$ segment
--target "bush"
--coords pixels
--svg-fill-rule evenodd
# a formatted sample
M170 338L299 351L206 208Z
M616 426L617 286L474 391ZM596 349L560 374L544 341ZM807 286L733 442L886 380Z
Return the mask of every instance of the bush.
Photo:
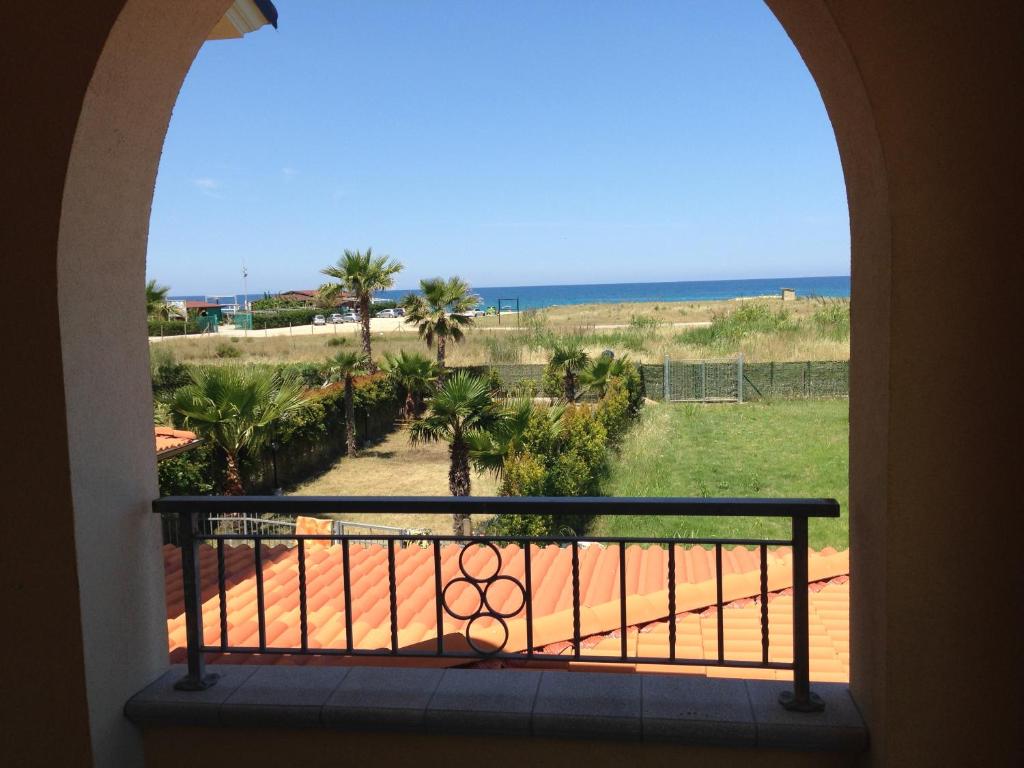
M713 348L722 351L734 348L742 339L755 333L772 334L792 333L798 330L799 326L787 308L773 310L769 305L756 303L746 303L731 313L714 315L710 326L688 330L676 336L675 340L682 343Z
M848 300L822 300L822 304L814 313L811 318L812 325L816 333L823 338L835 341L844 341L850 338L850 304Z
M330 310L307 308L282 309L270 311L253 311L253 330L259 330L280 327L310 325L316 314L327 314Z
M604 428L607 435L608 442L614 446L620 445L628 429L633 414L630 402L630 395L622 378L616 377L610 381L605 395L598 404L596 408L596 415L598 420Z
M217 458L215 449L212 444L204 442L192 449L177 456L158 461L158 479L160 496L183 495L209 495L221 488L223 469Z
M186 320L170 320L148 319L148 335L152 337L175 336L189 334L200 334L204 329L198 323L195 317L190 317Z
M339 337L335 336L328 339L326 343L326 346L331 348L343 346L347 344L347 339L343 337Z
M217 358L224 359L239 358L243 353L238 348L227 343L222 342L216 347L215 354ZM231 340L237 342L236 338Z

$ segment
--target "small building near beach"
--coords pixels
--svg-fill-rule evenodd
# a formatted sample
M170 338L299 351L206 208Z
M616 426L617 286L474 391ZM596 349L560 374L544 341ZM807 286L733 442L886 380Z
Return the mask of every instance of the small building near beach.
M322 306L319 291L314 289L292 290L277 294L276 298L281 301L303 306L312 307ZM359 304L353 295L346 292L341 292L334 301L333 306L340 308L354 308Z
M794 288L790 288L783 287L781 290L781 299L784 301L792 301L796 299L796 291Z

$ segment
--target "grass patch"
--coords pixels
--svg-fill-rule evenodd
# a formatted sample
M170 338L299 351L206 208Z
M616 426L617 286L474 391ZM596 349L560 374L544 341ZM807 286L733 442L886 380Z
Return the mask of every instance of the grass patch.
M606 491L611 496L748 497L832 497L841 504L841 518L810 521L809 541L815 549L827 546L844 549L848 546L848 402L844 400L779 401L775 403L650 405L645 408L641 422L627 436L619 454L613 461ZM766 537L789 538L790 528L788 520L659 516L644 518L606 516L597 520L597 534L663 537L679 536Z

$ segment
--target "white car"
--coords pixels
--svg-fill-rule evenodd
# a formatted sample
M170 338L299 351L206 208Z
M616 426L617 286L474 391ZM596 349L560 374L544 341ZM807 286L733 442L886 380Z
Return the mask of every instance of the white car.
M337 313L333 313L327 318L327 323L332 324L336 324L344 322L341 314Z
M326 325L326 318L322 315L318 314L313 317L312 324L313 326L321 325Z
M398 313L394 308L390 308L380 311L377 315L377 317L382 318L395 318L399 317Z
M358 315L350 312L342 315L342 322L348 323L350 322L355 323L359 323L360 319Z

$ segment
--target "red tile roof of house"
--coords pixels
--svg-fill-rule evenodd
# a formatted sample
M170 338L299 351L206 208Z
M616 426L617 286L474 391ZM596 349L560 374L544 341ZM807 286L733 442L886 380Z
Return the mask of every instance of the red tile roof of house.
M161 426L155 426L155 447L158 459L166 458L188 449L202 441L193 432Z
M848 592L845 584L849 554L828 549L810 555L811 607L812 679L830 680L848 679ZM629 647L645 656L668 657L667 549L626 547L626 582ZM677 651L682 657L711 658L717 654L717 622L708 615L715 610L714 550L676 546ZM618 546L594 544L580 548L581 628L586 656L620 654ZM531 552L533 595L533 646L554 653L564 653L573 636L570 548L534 546ZM726 655L732 659L760 659L759 552L739 548L723 550ZM306 556L309 648L345 648L342 546L307 541ZM396 549L399 647L434 651L437 631L432 548L410 547ZM378 649L391 647L386 546L351 544L353 642L356 648ZM263 547L267 643L274 648L300 646L298 551L296 547ZM228 635L231 646L258 646L253 549L247 545L226 548ZM460 545L441 547L442 581L447 605L459 616L471 615L481 603L477 587L461 576L486 577L494 572L495 554L486 547L470 547L464 559L465 572L459 569ZM782 548L769 551L769 619L772 660L791 658L791 552ZM496 612L509 615L506 651L517 652L527 649L522 593L511 579L495 580L486 593L487 604ZM179 551L170 545L164 549L171 657L178 659L183 653L185 637ZM204 545L201 549L204 627L207 644L220 643L215 549ZM472 636L480 647L501 645L505 631L495 619L480 618L472 626ZM518 545L502 546L500 575L524 582L524 552ZM468 649L464 635L468 620L443 616L444 643L447 650ZM662 671L698 672L718 676L732 675L776 677L775 671L655 666ZM448 666L468 663L462 658L410 660ZM588 665L587 661L567 662L567 666ZM271 656L270 664L285 660ZM333 658L330 663L353 661ZM239 660L238 654L221 660Z
M222 305L205 301L195 300L185 300L184 302L186 309L201 309L220 308Z

